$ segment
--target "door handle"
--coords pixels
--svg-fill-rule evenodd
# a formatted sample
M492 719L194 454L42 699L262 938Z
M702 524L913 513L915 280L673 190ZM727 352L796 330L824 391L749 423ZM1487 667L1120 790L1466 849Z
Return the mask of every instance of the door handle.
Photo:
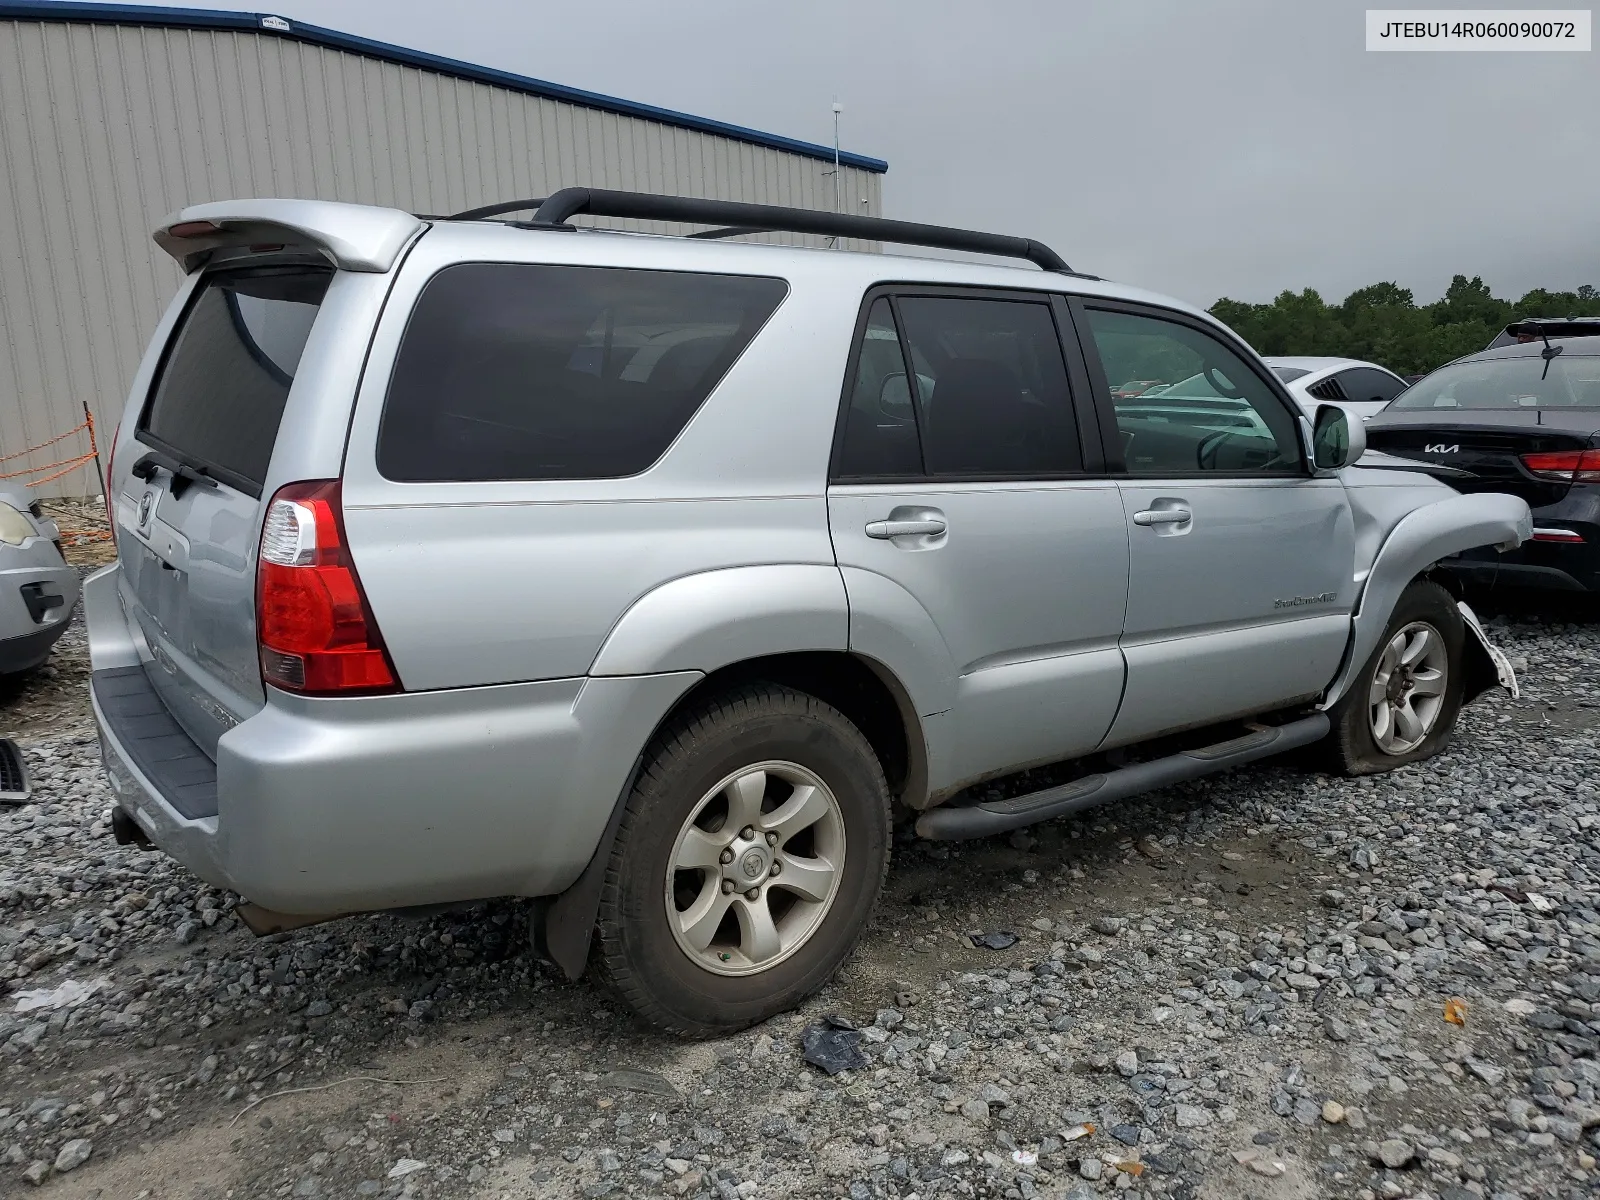
M865 526L866 535L871 538L885 540L904 535L918 535L931 536L943 534L948 530L945 520L935 518L919 519L881 520L870 522Z
M1136 512L1133 516L1134 524L1141 526L1151 526L1186 523L1192 520L1192 512L1186 508L1171 508L1169 509L1158 509Z

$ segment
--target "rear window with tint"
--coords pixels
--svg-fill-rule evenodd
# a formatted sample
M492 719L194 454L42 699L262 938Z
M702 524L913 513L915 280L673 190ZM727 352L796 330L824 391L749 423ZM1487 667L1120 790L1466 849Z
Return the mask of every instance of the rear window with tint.
M464 264L443 269L424 288L402 338L376 447L378 467L385 478L405 482L614 478L642 472L661 456L777 307L787 290L784 281L769 278L550 265Z
M204 278L170 345L139 429L140 441L167 451L235 487L259 496L287 397L315 316L331 280L332 270L311 266L284 266L218 271Z

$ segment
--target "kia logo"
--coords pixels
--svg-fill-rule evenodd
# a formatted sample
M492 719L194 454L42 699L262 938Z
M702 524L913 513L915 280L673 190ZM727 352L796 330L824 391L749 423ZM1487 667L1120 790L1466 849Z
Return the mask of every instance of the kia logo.
M1440 443L1441 444L1428 444L1424 446L1424 453L1441 454L1451 454L1458 453L1460 449L1459 444L1448 445Z

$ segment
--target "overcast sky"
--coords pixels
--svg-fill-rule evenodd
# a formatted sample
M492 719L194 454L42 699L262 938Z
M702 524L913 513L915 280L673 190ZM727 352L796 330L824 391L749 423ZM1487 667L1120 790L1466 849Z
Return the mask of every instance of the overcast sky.
M1208 305L1221 295L1256 301L1310 285L1334 302L1359 285L1392 278L1426 301L1440 296L1452 273L1481 274L1499 296L1600 282L1600 53L1366 53L1363 4L1338 0L898 0L816 0L787 4L724 0L591 0L586 4L513 3L508 0L260 0L250 7L480 64L818 142L831 142L831 102L843 103L843 147L886 159L885 215L1034 236L1054 247L1075 267Z

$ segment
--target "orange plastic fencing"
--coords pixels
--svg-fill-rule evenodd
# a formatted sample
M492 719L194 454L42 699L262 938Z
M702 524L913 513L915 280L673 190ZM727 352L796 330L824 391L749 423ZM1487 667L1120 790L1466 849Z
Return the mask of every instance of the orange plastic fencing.
M98 460L98 450L92 414L85 409L85 420L72 428L36 445L0 457L0 464L14 460L56 444L77 433L87 430L89 439L90 449L88 453L74 457L6 473L0 473L0 480L35 476L42 472L54 472L35 478L26 478L25 487L34 487L56 480L87 464Z

